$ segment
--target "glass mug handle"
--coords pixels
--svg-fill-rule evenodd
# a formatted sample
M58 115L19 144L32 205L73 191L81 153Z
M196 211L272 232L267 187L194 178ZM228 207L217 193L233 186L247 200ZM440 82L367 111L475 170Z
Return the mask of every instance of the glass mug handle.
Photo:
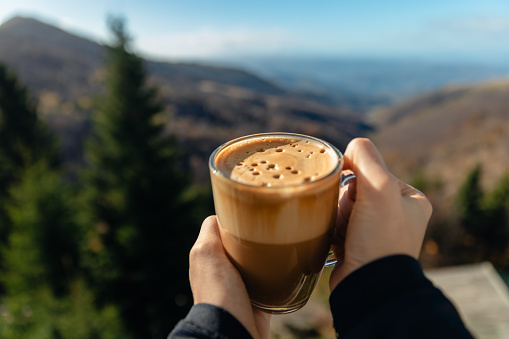
M332 250L330 250L325 265L325 267L329 267L334 265L337 263L337 259L334 254ZM340 187L341 187L345 186L348 182L350 180L355 178L356 177L355 174L341 174L341 182Z

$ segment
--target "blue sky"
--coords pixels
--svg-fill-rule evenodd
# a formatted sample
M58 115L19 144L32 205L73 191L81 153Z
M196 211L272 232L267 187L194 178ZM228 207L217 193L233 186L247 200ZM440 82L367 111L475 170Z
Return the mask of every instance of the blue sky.
M106 20L108 14L123 15L127 20L129 30L134 38L137 49L143 54L165 58L203 58L227 56L339 56L388 57L475 58L496 59L509 58L509 0L429 0L425 1L397 0L336 1L322 0L313 1L261 0L249 2L234 0L146 0L142 1L124 0L90 0L86 1L36 0L0 0L0 23L16 15L34 17L97 40L107 41L108 35Z

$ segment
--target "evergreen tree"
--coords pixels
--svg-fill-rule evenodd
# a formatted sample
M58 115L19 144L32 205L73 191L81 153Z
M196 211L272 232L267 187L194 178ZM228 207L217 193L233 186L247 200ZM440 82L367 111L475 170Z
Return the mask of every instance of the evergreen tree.
M34 290L41 283L48 283L55 295L62 295L68 292L67 287L72 274L76 269L78 258L77 246L79 237L73 224L71 215L68 207L69 195L59 176L58 172L47 168L45 163L41 162L25 170L19 185L13 186L11 202L7 208L13 227L8 239L8 245L4 250L5 265L7 269L2 279L6 284L8 294L13 295L26 291Z
M6 294L1 301L3 308L0 320L0 338L14 338L124 338L126 334L122 329L118 310L112 306L107 306L100 309L94 305L94 296L84 283L78 265L78 243L81 237L73 220L70 195L70 191L62 181L58 171L51 169L42 161L25 170L18 184L12 187L11 201L6 208L12 223L7 245L1 249L4 259L4 271L0 278L6 289Z
M494 190L489 193L485 193L480 184L482 170L480 165L476 165L468 175L465 181L458 192L458 200L459 221L460 225L471 237L474 241L474 248L467 249L470 253L475 255L475 260L489 260L499 267L505 267L509 266L509 262L505 258L504 254L509 246L509 227L508 223L509 219L509 175L504 176L497 184Z
M467 177L458 192L457 200L458 204L459 219L460 223L469 235L477 238L481 238L484 232L486 221L486 216L483 209L483 203L484 193L480 182L482 169L480 165L476 165L468 174Z
M187 256L197 233L198 224L191 222L195 217L191 209L192 201L188 196L189 176L179 168L179 152L175 139L164 136L163 126L156 123L157 117L163 110L157 98L156 89L146 86L146 75L142 60L130 51L130 40L126 33L123 20L113 18L109 24L114 37L114 43L108 47L106 95L100 102L94 117L94 131L87 150L88 169L84 176L84 191L88 206L82 215L82 222L87 228L88 245L85 264L102 301L119 305L126 324L131 332L138 338L165 338L173 326L187 312L191 299L188 278Z
M10 187L18 181L23 170L43 158L51 167L57 165L59 157L55 140L38 118L34 106L29 103L26 88L20 85L14 73L8 71L6 67L0 64L0 245L5 244L9 231L10 223L4 206L8 203Z
M494 189L485 199L483 205L486 215L486 228L487 228L485 237L488 244L489 254L488 260L489 260L499 267L509 268L509 258L504 255L509 248L509 174L506 174L498 181Z

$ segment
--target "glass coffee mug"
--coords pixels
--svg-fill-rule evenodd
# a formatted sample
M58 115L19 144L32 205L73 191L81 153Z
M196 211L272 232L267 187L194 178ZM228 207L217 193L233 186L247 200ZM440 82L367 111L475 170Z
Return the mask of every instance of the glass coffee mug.
M268 313L288 313L300 309L307 303L317 284L326 265L335 264L335 259L329 255L333 229L337 215L339 189L342 178L343 155L334 146L318 138L290 133L264 133L239 138L226 143L215 150L210 157L209 164L215 207L224 248L229 258L240 273L247 289L252 305Z

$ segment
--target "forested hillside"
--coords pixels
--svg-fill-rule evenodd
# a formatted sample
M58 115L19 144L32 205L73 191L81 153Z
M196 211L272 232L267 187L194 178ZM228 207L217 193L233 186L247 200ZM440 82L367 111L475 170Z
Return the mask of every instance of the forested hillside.
M159 121L165 124L167 132L175 135L186 150L186 156L198 180L207 180L208 173L206 159L215 147L234 137L258 132L283 130L315 135L331 142L342 150L351 138L364 134L372 128L357 114L345 108L332 107L302 98L242 70L192 64L155 62L143 60L149 82L157 87L158 95L163 104L163 111L158 116ZM44 23L28 18L16 17L0 26L0 60L17 73L20 79L30 90L32 97L37 101L40 115L60 137L65 159L74 168L83 164L83 141L89 133L90 123L93 113L92 107L97 96L103 93L106 74L103 65L105 54L104 46L90 40L76 36Z

